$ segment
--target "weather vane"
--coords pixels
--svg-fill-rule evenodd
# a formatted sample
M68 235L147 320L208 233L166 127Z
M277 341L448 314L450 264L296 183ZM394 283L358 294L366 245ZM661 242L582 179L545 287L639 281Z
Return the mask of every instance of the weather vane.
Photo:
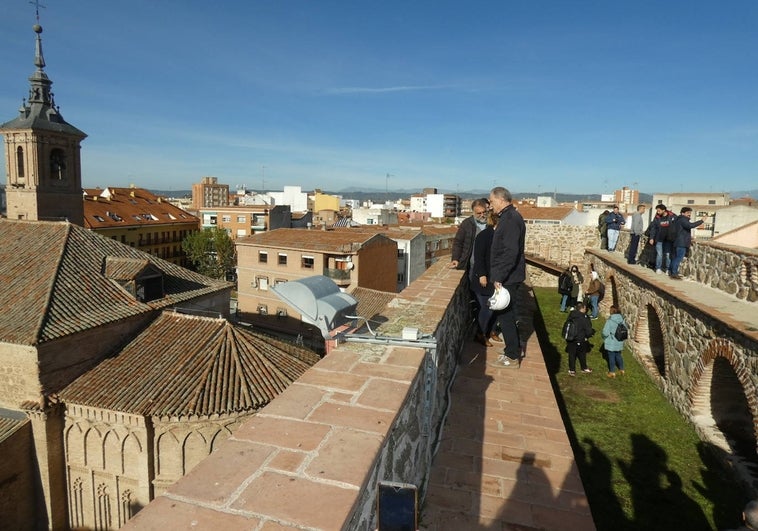
M39 0L30 0L29 3L35 6L35 11L37 24L39 24L39 8L45 8L47 7L41 4L40 4Z

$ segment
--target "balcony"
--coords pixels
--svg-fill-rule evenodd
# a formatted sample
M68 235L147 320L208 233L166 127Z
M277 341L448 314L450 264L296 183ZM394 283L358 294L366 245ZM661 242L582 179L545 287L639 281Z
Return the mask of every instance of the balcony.
M332 268L324 268L323 274L329 278L335 281L338 285L343 286L349 285L351 281L351 270Z

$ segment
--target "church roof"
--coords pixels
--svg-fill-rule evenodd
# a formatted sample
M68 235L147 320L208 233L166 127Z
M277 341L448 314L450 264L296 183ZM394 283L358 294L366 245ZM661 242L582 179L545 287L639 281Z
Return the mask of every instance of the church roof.
M148 312L177 305L195 298L230 289L232 284L206 277L75 225L65 222L26 221L0 219L0 282L3 287L0 293L0 341L20 344L33 345ZM163 275L163 296L147 302L140 302L114 279L105 275L109 257L145 261Z
M222 319L186 315L166 311L119 353L78 378L59 394L62 401L106 409L152 416L207 416L250 411L264 406L319 360L319 356L306 349L237 327Z

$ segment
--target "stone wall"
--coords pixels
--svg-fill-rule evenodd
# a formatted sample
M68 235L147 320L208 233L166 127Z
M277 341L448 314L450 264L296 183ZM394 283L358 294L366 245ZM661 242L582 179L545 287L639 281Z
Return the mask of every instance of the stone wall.
M31 425L27 420L0 442L0 488L0 528L17 530L34 529L35 513L35 482L32 452L32 438Z
M541 225L529 224L526 230L525 250L527 254L531 254L553 263L566 267L575 264L581 264L584 260L584 252L586 248L599 248L600 239L597 227L587 226L553 225ZM534 284L535 279L529 279Z
M220 528L288 528L373 531L377 526L375 508L378 481L387 481L414 484L423 493L439 431L447 408L447 391L454 374L460 348L472 322L468 289L461 271L447 269L447 261L437 262L396 298L382 314L388 319L381 327L381 338L361 337L339 345L261 411L243 424L211 455L128 522L126 528L140 529L160 527L162 522L177 528L205 523ZM417 327L419 341L403 341L401 337L404 327Z

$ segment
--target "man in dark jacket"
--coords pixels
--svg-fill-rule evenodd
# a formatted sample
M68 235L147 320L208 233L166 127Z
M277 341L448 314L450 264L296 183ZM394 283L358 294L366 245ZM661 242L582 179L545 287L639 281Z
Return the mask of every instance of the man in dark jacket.
M612 211L606 216L608 247L608 251L614 251L617 243L621 226L625 224L625 219L619 212L619 207L614 204Z
M489 202L484 197L473 201L471 206L473 215L463 220L459 226L453 241L449 268L463 270L468 269L472 253L473 245L476 235L486 227L487 212L489 208Z
M671 264L671 273L670 277L673 279L681 279L678 273L679 267L682 261L691 245L691 229L698 227L705 222L702 220L691 222L692 209L689 207L683 207L680 212L680 216L674 222L675 232L674 248L675 254Z
M567 339L566 351L569 355L568 362L569 367L568 374L575 377L576 371L576 360L578 357L582 372L587 373L591 373L592 369L588 367L586 360L586 355L591 348L588 340L595 332L592 326L591 320L587 314L587 308L583 303L579 302L569 315L568 320L574 321L574 333L573 337Z
M656 214L650 225L650 237L649 241L650 245L654 245L656 249L656 261L655 263L656 273L669 272L673 243L673 238L670 238L671 229L670 225L676 219L676 215L669 211L664 204L658 204L655 208Z
M503 287L509 292L511 303L503 310L498 311L496 318L502 332L506 346L503 359L500 364L506 367L518 367L522 354L521 345L517 325L519 293L522 284L526 278L526 269L524 251L526 227L523 219L512 203L512 194L504 187L494 187L490 194L489 201L492 208L499 218L494 232L490 255L490 278L497 290Z

